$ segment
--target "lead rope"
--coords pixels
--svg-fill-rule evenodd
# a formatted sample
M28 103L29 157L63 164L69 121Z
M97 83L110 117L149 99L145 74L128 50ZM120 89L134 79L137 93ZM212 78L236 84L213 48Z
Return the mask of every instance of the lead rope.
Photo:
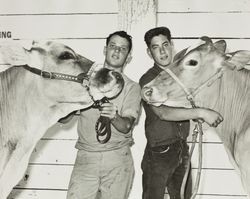
M97 141L102 144L104 144L108 142L110 140L111 136L111 122L110 118L104 116L100 116L96 122L95 127ZM102 104L104 103L108 103L109 101L105 96L104 98L100 100L95 102L92 106L93 108L97 108L100 109Z
M187 168L182 182L180 196L181 194L181 199L185 199L185 192L186 184L188 177L189 172L191 168L191 160L195 146L197 139L199 133L199 143L198 148L199 152L198 161L198 169L196 177L195 184L192 194L191 199L194 199L196 196L198 191L200 180L202 164L202 146L203 134L202 125L203 121L199 120L193 120L196 122L195 126L193 130L192 139L192 143L191 148L189 154L189 158L187 164ZM192 108L196 108L195 104L192 98L188 98L192 106Z
M199 120L194 120L196 123L195 127L193 131L192 138L192 145L189 154L189 158L187 164L187 168L185 172L181 187L181 189L180 193L181 199L185 199L185 192L186 184L188 177L189 172L191 167L191 161L192 155L194 150L198 135L199 133L199 150L198 165L198 169L196 177L195 184L192 194L191 199L194 199L196 196L198 191L200 180L202 164L202 137L203 133L202 126L203 121ZM193 108L197 108L193 99L193 96L186 87L172 71L167 68L163 69L180 85L186 94L187 98L187 99L190 103L192 107Z
M95 126L96 136L97 141L101 144L105 144L106 143L110 140L112 132L111 131L111 120L109 117L101 116L100 116L96 122ZM122 88L119 93L115 96L111 98L104 97L100 100L94 100L93 96L91 94L92 100L93 98L94 103L92 106L92 108L96 108L100 110L102 104L105 103L109 103L109 100L116 98L122 91L124 87L124 82L123 80L122 87ZM100 64L94 64L89 71L88 76L90 72L91 75L92 74L96 67L100 66Z

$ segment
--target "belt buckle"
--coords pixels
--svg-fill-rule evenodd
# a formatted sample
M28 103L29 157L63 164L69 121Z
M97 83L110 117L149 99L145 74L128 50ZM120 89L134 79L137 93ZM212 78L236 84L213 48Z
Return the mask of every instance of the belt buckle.
M167 152L170 148L169 145L166 149L158 153L162 154Z
M158 153L162 154L167 152L170 148L170 146L169 145L165 145L163 146L159 146L151 148L152 152L157 153Z

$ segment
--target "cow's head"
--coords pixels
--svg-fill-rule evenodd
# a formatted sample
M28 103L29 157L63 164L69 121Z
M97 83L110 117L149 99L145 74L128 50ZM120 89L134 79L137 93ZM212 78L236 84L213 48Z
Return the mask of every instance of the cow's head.
M121 74L102 67L96 67L92 61L76 53L69 47L59 43L49 41L47 42L33 42L32 47L28 50L27 50L15 43L13 44L5 43L4 45L0 45L0 49L3 61L9 65L9 67L15 66L19 66L27 64L31 67L39 69L43 71L60 73L78 77L88 75L88 80L84 81L82 84L71 81L65 81L45 79L30 73L29 76L33 75L33 79L40 82L39 86L44 95L48 97L53 101L56 101L64 103L79 103L94 99L94 100L98 100L104 97L112 98L118 94L123 87L124 82Z
M172 64L168 68L173 72L175 77L186 87L187 92L186 93L181 85L173 78L165 70L160 73L156 78L143 87L142 91L142 95L143 99L149 103L156 105L164 104L171 106L190 106L190 104L186 98L187 93L192 93L196 94L198 88L206 83L212 84L212 81L216 81L216 77L217 79L216 75L225 70L242 69L250 60L250 51L238 51L231 53L225 53L226 47L226 42L222 40L212 43L211 39L207 37L201 37L201 43L195 47L190 49L190 48L185 49L178 53L176 55Z

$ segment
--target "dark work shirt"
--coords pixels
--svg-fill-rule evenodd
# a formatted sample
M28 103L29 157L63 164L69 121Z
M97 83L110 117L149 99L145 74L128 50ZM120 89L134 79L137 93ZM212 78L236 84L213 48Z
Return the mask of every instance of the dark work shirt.
M181 121L175 122L177 121L170 121L162 120L155 114L151 108L152 105L147 104L147 102L143 101L142 102L146 114L145 127L145 132L148 143L151 147L152 147L171 144L181 139L186 140L187 136L188 136L189 132L190 123L189 120ZM141 87L141 88L148 83L154 79L163 69L162 69L158 66L156 64L151 68L140 78L139 83Z

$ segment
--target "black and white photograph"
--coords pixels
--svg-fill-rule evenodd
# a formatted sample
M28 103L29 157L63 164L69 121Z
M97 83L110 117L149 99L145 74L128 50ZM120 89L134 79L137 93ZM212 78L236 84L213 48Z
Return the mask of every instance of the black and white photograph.
M1 0L0 5L0 199L246 199L250 198L250 26L250 0L73 0L22 0Z

